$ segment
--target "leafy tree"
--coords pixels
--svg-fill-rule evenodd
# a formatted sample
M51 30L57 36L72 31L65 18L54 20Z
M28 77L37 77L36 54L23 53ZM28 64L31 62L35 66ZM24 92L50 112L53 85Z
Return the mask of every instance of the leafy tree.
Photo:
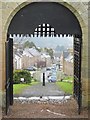
M51 56L52 59L53 57L53 49L49 48L50 49L46 48L45 47L45 51Z
M26 41L23 46L25 48L30 48L35 47L35 49L39 51L40 53L41 51L42 50L37 47L36 46L33 42Z
M35 47L36 48L35 44L32 42L26 41L23 45L24 48L28 47L29 48Z
M37 51L38 50L40 53L42 51L41 47L40 49L37 47L35 47Z
M13 74L13 81L15 84L19 84L21 81L20 82L21 78L24 78L25 81L23 82L27 83L31 83L31 79L32 79L30 72L25 70L15 70Z
M32 42L30 42L30 44L29 48L35 47L36 48L35 44Z
M29 40L28 42L27 40L23 45L24 48L28 47L29 49L30 44Z

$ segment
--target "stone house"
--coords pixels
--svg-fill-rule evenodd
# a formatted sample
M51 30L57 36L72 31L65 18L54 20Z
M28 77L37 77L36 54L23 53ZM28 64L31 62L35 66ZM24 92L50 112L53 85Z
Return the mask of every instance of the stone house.
M34 59L33 61L34 57L28 50L24 50L23 52L22 59L22 68L25 69L32 65L33 65L33 63Z
M17 69L22 69L22 58L23 56L21 52L15 51L17 52L13 54L13 66L14 70Z
M64 51L61 53L60 60L60 65L63 72L64 72L64 62L65 58L67 58L70 53L68 51Z
M47 67L51 66L51 62L52 63L50 55L47 53L42 53L41 56L41 61L44 61L46 63L46 67Z
M67 58L64 59L64 63L63 70L64 74L68 75L69 76L73 76L73 68L74 70L73 66L74 68L73 63L73 55L71 54L69 54Z

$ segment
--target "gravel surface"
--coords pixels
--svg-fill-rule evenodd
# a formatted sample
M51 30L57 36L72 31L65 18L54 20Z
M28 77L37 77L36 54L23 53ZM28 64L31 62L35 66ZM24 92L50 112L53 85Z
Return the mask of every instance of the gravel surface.
M59 87L58 89L58 86L54 83L46 83L45 86L42 86L42 83L39 83L35 85L29 87L24 90L23 91L22 93L18 95L13 95L16 97L22 97L20 96L25 97L26 97L37 96L35 97L42 96L61 96L65 94L62 90L61 91Z
M24 97L14 97L14 102L16 103L20 102L18 103L29 103L27 104L32 103L44 103L42 102L47 103L56 103L61 104L63 102L67 102L67 100L69 100L73 97L71 96L43 96L41 97L28 97L30 98Z
M28 103L22 103L22 104L18 102L18 104L16 101L12 107L10 107L10 110L7 116L4 116L4 118L88 118L88 113L87 109L83 109L80 115L78 115L77 108L77 104L76 102L73 98L71 99L66 102L62 102L61 104L55 103L51 104L53 103L32 103L26 104Z

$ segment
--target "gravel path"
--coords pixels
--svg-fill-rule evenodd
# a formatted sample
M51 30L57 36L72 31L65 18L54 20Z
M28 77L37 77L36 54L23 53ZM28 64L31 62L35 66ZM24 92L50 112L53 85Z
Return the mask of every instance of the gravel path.
M27 88L19 95L13 95L16 97L21 97L19 96L26 97L30 97L34 96L38 97L43 96L63 96L65 93L64 92L60 90L60 87L59 89L55 83L46 83L46 85L44 86L42 86L42 83L38 83L38 84L31 86Z

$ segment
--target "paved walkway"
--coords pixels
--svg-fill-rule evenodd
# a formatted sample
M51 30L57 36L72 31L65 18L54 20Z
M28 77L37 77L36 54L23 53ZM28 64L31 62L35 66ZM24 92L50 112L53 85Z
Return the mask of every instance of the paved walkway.
M44 86L42 86L42 83L38 83L38 84L31 86L25 89L21 94L16 96L15 94L15 97L22 97L20 96L25 97L30 97L34 96L38 97L43 96L60 96L64 95L64 92L59 89L55 83L46 83L46 85Z

